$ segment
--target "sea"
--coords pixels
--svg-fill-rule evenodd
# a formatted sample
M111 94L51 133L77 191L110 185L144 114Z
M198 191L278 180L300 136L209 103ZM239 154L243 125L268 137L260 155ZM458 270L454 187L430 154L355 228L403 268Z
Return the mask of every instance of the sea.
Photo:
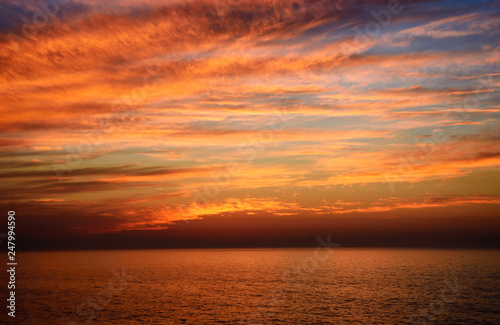
M18 252L16 275L16 318L6 317L8 311L3 307L2 323L66 325L87 324L372 324L500 324L500 250L357 248L342 248L320 247L315 249L197 249L40 252Z

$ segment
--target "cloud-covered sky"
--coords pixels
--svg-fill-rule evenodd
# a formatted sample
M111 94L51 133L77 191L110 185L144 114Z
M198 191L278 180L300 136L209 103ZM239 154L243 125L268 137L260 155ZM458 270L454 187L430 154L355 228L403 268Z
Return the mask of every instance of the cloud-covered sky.
M320 229L349 226L345 233L365 234L376 221L387 220L408 225L416 221L419 229L455 229L460 219L466 230L475 226L476 235L491 235L491 225L499 223L500 191L500 1L295 0L117 1L0 1L0 126L1 205L5 211L16 209L26 235L43 239L129 231L168 230L168 238L176 227L198 229L201 224L236 225L225 232L241 232L241 221L255 227L254 240L267 230L284 236L313 223ZM204 235L225 236L207 225ZM314 226L303 235L315 234Z

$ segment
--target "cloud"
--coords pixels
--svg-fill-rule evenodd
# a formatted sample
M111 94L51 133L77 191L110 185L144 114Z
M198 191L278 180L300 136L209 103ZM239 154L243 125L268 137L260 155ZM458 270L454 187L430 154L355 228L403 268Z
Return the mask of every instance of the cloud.
M403 30L400 34L415 36L424 36L439 39L451 37L460 37L472 35L479 35L489 31L495 31L500 25L500 19L495 15L475 13L463 14L465 15L447 17L419 26Z
M252 213L257 217L285 218L297 215L345 215L497 204L492 194L485 199L479 185L465 196L449 183L489 171L495 172L500 167L498 137L495 127L499 117L499 74L491 72L499 65L499 49L491 40L498 40L496 11L486 12L478 2L457 7L445 2L412 1L379 32L360 41L355 33L378 20L372 13L387 9L387 1L268 0L216 1L93 1L70 2L45 24L36 25L37 32L26 38L20 16L32 17L39 3L6 1L1 4L8 16L0 25L0 130L1 205L26 205L33 221L36 215L71 233L99 232L168 227L179 220ZM430 182L455 198L430 200L419 198L415 189ZM407 197L387 201L389 180L409 186ZM198 211L193 204L195 193L204 193L206 188L217 188L217 195ZM328 189L339 195L338 188L353 189L346 197L325 203L316 201ZM299 194L310 191L305 202L291 201L280 192L283 188ZM238 172L227 172L232 163L240 167ZM20 37L12 40L10 32Z

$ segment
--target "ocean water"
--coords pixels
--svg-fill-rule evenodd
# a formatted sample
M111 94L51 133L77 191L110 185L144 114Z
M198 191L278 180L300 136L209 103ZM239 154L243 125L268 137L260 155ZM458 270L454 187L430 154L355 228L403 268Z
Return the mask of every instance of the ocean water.
M500 324L500 251L488 250L375 249L247 249L114 251L19 253L16 295L16 324L308 324Z

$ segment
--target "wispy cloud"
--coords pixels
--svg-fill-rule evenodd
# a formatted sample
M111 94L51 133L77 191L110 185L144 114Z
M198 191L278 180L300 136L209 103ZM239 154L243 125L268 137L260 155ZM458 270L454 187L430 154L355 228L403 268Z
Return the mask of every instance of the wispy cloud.
M498 133L500 76L498 4L494 1L465 1L462 6L451 6L449 2L401 1L402 10L387 20L388 1L245 0L237 1L92 1L63 3L44 23L33 22L33 15L42 8L35 2L4 1L0 5L5 16L0 25L0 162L3 193L0 197L0 205L24 204L51 221L86 208L89 219L82 214L61 224L66 230L103 232L135 228L161 228L178 220L245 212L283 217L299 213L322 215L387 212L407 209L499 204L494 195L478 185L466 193L451 183L475 176L479 183L490 183L484 175L497 174L500 164ZM417 187L432 186L442 193L451 193L453 198L442 201L418 198ZM198 207L192 196L216 183L218 195L205 206ZM387 174L409 188L400 196L388 192ZM335 206L316 201L322 195L341 195ZM292 204L283 189L306 198ZM381 32L359 36L372 22ZM237 164L241 171L228 174L230 164ZM338 188L353 188L347 196Z

